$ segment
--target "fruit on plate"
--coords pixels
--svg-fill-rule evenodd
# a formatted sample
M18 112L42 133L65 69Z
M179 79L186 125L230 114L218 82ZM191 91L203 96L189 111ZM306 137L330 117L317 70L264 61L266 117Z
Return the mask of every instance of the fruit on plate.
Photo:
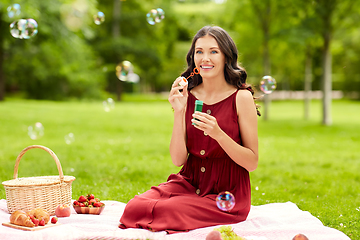
M55 213L56 217L69 217L71 214L71 209L69 205L67 204L60 204L60 206L59 204L55 210Z
M52 217L51 219L51 223L54 224L56 224L58 220L58 218L56 217Z
M96 197L92 194L85 195L87 196L82 195L76 200L73 202L73 206L75 210L78 214L94 214L99 215L103 210L105 206L105 204L101 202L99 198L94 198Z
M99 200L101 199L95 198L94 194L89 194L85 196L83 195L81 195L78 199L73 202L73 206L86 207L101 207L106 205Z

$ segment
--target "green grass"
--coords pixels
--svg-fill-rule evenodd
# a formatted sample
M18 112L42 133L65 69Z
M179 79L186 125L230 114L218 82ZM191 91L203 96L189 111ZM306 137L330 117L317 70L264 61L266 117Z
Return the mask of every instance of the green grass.
M180 170L171 161L168 149L172 127L172 109L164 97L124 96L125 101L116 103L115 109L109 112L104 112L101 102L57 102L9 99L0 103L0 182L12 179L15 160L20 151L27 146L37 144L47 146L55 152L61 163L64 174L77 177L73 184L73 198L91 192L102 199L126 202L136 194L146 191L153 185L166 181L168 175ZM272 102L269 114L269 120L265 121L259 117L259 145L260 157L258 169L251 173L252 193L252 205L258 205L275 202L284 202L291 201L318 218L327 226L343 231L352 239L360 239L360 150L360 103L343 100L335 100L332 106L332 126L321 126L321 102L312 101L310 120L303 120L303 105L301 101ZM34 176L57 175L57 170L54 162L48 153L39 149L32 149L22 157L19 169L19 177ZM41 122L45 128L45 135L37 140L31 140L27 134L27 127L36 122ZM75 134L75 142L69 145L65 143L64 136L71 132ZM0 188L0 199L6 198L4 188Z

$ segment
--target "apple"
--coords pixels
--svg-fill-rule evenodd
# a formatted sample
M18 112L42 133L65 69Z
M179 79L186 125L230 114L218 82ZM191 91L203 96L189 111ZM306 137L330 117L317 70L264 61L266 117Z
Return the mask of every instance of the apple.
M60 206L59 204L55 210L55 215L58 217L69 217L71 214L71 209L69 205L67 204L60 204Z
M296 234L292 240L309 240L305 235L301 234L297 234L297 236Z
M206 237L206 240L222 240L221 233L218 231L212 230L214 231L209 232Z

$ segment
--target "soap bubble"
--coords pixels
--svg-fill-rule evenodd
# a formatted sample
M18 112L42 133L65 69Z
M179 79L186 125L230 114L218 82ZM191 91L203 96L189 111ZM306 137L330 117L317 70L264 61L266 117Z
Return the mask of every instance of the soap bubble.
M117 76L119 80L124 81L128 81L128 74L133 72L132 71L133 67L131 62L127 61L124 61L120 63L116 66L116 76Z
M114 110L115 104L115 103L113 99L111 98L106 99L108 100L103 101L103 107L106 112L110 112L113 108Z
M140 78L138 74L131 72L130 72L127 77L129 82L134 83L138 83L140 80Z
M36 122L35 124L28 127L28 134L30 138L34 140L38 139L44 135L44 129L43 125L39 122Z
M165 13L163 9L159 8L156 9L157 13L157 20L156 18L157 22L161 22L165 17Z
M38 26L37 22L33 19L20 19L15 21L10 24L10 31L11 35L15 38L24 39L28 39L36 35L38 31Z
M276 88L276 82L274 78L270 76L264 76L260 82L260 87L261 91L265 93L265 94L269 94L273 92Z
M155 9L151 9L146 15L147 21L150 25L155 25L157 23L161 22L165 17L165 13L163 9L159 8Z
M155 25L156 21L157 13L156 9L151 9L147 14L146 16L147 20L147 22L151 25Z
M73 143L75 141L75 137L73 133L70 133L64 136L65 142L65 143L69 145Z
M96 25L98 25L102 24L105 20L105 16L103 12L99 12L95 15L94 16L94 21Z
M16 4L13 4L7 8L8 16L10 18L12 18L16 16L20 15L21 11L21 6L19 4L15 3Z
M235 198L231 192L227 191L222 191L224 192L219 193L216 198L216 203L218 208L223 211L228 211L232 210L235 205Z

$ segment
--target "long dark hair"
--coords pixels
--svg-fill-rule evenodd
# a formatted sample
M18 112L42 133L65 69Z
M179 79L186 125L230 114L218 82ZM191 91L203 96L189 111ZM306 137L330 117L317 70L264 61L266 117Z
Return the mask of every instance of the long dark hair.
M247 74L245 69L238 64L238 51L236 46L233 40L230 36L225 30L220 27L216 26L205 26L198 31L194 37L190 48L187 54L186 59L188 67L182 74L182 76L189 76L195 67L194 59L195 47L196 41L200 38L208 35L213 37L217 42L219 46L220 50L225 56L225 61L224 74L226 82L234 86L238 89L245 89L249 90L254 97L254 91L251 85L246 84ZM188 79L188 91L195 87L202 83L202 78L200 74L196 74L191 78ZM260 113L257 105L257 113L260 117Z

